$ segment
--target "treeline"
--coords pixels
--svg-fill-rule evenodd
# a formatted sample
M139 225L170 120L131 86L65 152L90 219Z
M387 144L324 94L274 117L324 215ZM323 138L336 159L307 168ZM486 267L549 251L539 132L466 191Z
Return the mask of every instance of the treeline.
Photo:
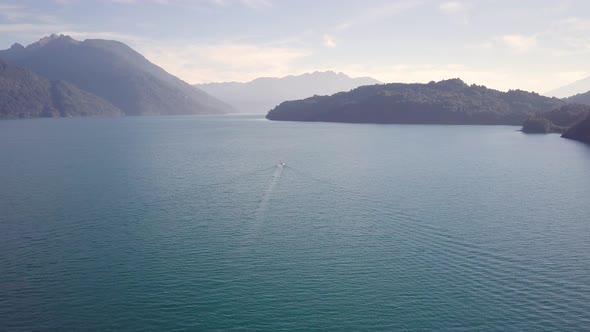
M579 104L568 104L559 108L543 113L537 113L526 120L523 124L523 132L530 133L548 133L552 132L561 133L565 132L569 128L585 119L590 113L590 106Z
M585 143L590 144L590 115L586 119L570 128L566 130L562 137L566 138L580 141Z

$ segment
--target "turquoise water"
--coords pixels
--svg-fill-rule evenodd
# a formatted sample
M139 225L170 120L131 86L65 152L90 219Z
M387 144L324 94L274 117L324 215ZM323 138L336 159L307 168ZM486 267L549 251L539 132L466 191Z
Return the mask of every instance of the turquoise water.
M416 126L270 122L256 116L221 116L217 117L156 117L105 119L47 119L0 122L0 330L292 330L340 330L577 331L590 329L590 147L555 135L524 135L511 126ZM275 166L280 160L288 164L284 168Z

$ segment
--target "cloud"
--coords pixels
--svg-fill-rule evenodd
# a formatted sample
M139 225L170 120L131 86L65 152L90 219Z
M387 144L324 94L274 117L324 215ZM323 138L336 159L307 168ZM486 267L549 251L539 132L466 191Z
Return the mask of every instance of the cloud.
M492 86L500 86L505 84L507 74L496 71L474 68L461 64L451 64L407 64L375 65L349 65L337 69L353 76L370 76L384 82L396 82L409 83L420 82L425 83L434 80L439 80L451 78L460 78L470 83L485 84L492 84Z
M54 23L58 20L54 17L49 15L43 14L38 14L31 11L30 8L21 5L3 4L0 3L0 20L10 22L6 24L15 23L19 24L22 23Z
M460 78L468 84L484 85L491 88L505 91L518 88L534 91L543 91L546 87L547 77L563 83L570 82L564 77L558 77L553 73L540 72L536 73L526 73L497 69L484 69L455 63L439 64L422 64L402 63L398 64L370 65L364 64L350 64L337 67L310 68L306 71L321 70L332 70L336 72L343 72L352 77L369 76L386 83L426 83L433 80L437 81L452 78Z
M273 6L269 0L202 0L201 2L207 3L220 6L240 5L256 9ZM200 1L184 1L187 3L197 3ZM167 0L172 1L174 0Z
M160 5L194 6L209 6L211 5L221 7L225 7L234 5L238 5L255 9L259 9L272 6L272 2L269 0L142 0L110 0L112 3L129 5L136 4L140 4L148 2Z
M222 41L214 42L203 41L195 44L192 40L161 40L156 43L152 39L119 31L92 31L77 25L59 23L48 17L34 15L34 11L26 6L0 4L0 25L0 33L9 33L22 39L37 40L42 36L52 33L68 35L79 40L96 38L122 41L142 54L151 61L173 74L191 83L230 80L246 81L261 76L285 76L294 72L296 67L295 62L312 53L297 42L287 40L258 44L243 42ZM237 5L255 8L272 5L268 0L221 0L224 4L216 3L212 0L204 0L199 2L217 6L230 5ZM177 4L187 3L196 4L198 1L148 0L162 4L166 1ZM124 1L126 5L134 5L134 0L113 0Z
M239 43L201 44L187 44L183 43L165 44L153 47L151 43L138 43L137 49L151 61L162 67L171 73L191 83L199 83L221 81L248 81L261 76L284 76L293 73L296 61L308 56L311 54L310 50L279 45L259 45Z
M466 6L462 2L456 1L450 1L448 2L444 2L439 5L439 10L445 15L452 19L455 23L462 24L469 24L469 18Z
M46 35L52 32L58 32L63 30L67 28L66 26L62 25L45 24L23 23L19 23L15 24L0 24L0 32L7 32L20 35L29 35L33 36Z
M273 6L271 5L273 4L269 1L265 0L240 0L239 2L243 5L247 6L251 8L259 9L261 8Z
M577 17L568 17L570 18L561 19L549 24L546 29L541 30L532 34L509 34L501 36L497 36L489 40L477 44L466 45L467 48L492 50L490 49L505 47L516 53L529 53L534 52L540 56L565 57L579 55L590 54L590 19L585 19Z
M552 54L558 56L565 56L577 54L583 54L590 53L590 19L575 17L569 17L552 23L548 29L541 36L547 43L553 45Z
M26 18L29 14L26 12L24 7L18 5L4 4L0 4L0 18L11 22L17 21Z
M553 78L560 82L559 86L561 86L566 82L574 82L585 78L589 76L590 74L590 73L589 73L585 71L567 71L565 72L560 72L553 74Z
M537 35L528 36L516 34L506 35L500 37L500 39L503 44L516 52L521 53L527 52L537 47Z
M23 5L7 4L0 4L0 32L5 33L10 33L19 37L36 38L46 35L52 32L57 32L66 29L67 25L59 23L55 17L45 14L40 14L28 7Z
M557 88L577 80L587 77L590 73L583 71L530 72L524 71L520 72L508 69L485 69L459 64L396 64L381 66L352 65L337 69L353 76L371 76L383 82L400 82L407 83L418 82L425 83L433 80L437 81L452 78L460 78L468 84L484 85L490 88L506 91L510 89L524 89L530 91L546 91L548 81Z
M345 30L350 28L353 26L377 22L389 18L396 16L408 10L415 8L422 4L422 1L416 0L407 0L403 1L400 1L389 3L382 5L368 8L368 9L351 19L336 26L336 30Z
M465 8L463 4L461 2L455 1L452 1L448 2L440 3L439 8L443 13L448 14L454 14L462 12Z
M329 48L335 48L336 46L336 44L332 36L327 34L326 33L323 37L323 45Z

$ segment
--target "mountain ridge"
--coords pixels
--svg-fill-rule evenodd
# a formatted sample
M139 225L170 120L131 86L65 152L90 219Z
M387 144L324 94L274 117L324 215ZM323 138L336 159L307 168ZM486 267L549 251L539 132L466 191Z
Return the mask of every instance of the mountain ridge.
M248 82L216 82L193 85L221 99L225 100L240 112L259 113L266 112L283 101L303 98L315 95L323 95L332 94L341 91L347 91L362 85L381 83L369 77L350 78L347 74L330 71L316 71L297 75L289 75L282 77L260 77Z
M123 111L127 115L165 115L188 114L219 114L231 112L230 106L168 73L122 42L99 39L89 39L78 41L68 36L51 35L25 47L16 43L9 49L0 51L0 58L33 71L39 75L52 80L62 80L109 101Z

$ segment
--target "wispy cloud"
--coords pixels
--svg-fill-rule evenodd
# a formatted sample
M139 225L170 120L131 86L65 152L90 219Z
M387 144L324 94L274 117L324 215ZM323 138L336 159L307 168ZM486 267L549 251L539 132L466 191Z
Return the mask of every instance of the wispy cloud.
M110 0L111 2L121 4L135 4L139 2L136 0Z
M238 2L248 7L258 9L272 6L272 2L268 0L239 0Z
M22 6L10 4L0 4L0 18L12 22L23 19L27 16L29 15Z
M293 73L296 61L310 55L311 51L301 48L297 48L278 45L266 45L223 43L217 44L189 44L182 43L164 44L154 47L149 43L136 45L138 49L151 61L161 66L171 73L180 77L190 83L198 83L218 81L248 81L261 76L284 76Z
M39 13L35 10L24 5L16 4L0 4L0 32L13 34L22 37L37 37L46 35L52 32L57 32L66 29L67 25L60 23L56 17L43 13Z
M564 56L575 54L583 54L590 53L590 19L577 17L570 17L564 19L558 20L552 23L548 29L542 35L548 44L555 45L553 55Z
M448 2L440 3L439 8L443 13L448 14L455 14L461 12L465 10L465 6L460 2L456 1L450 1Z
M516 52L521 53L528 52L537 47L537 35L528 36L516 34L506 35L500 37L501 42L506 46Z
M272 6L272 2L269 0L108 0L113 3L129 5L136 4L140 4L148 2L155 4L164 5L193 6L203 6L210 5L222 7L227 7L237 5L251 8L255 9L259 9Z
M447 2L440 3L438 7L441 12L445 15L453 19L456 23L465 24L469 24L469 18L466 5L464 3L457 1L449 1Z
M484 69L455 63L443 64L423 64L407 63L405 64L374 65L360 64L351 64L338 67L326 67L321 69L326 70L341 71L353 77L364 76L369 76L384 82L421 83L426 83L432 80L438 81L443 79L460 78L468 84L473 84L484 85L488 87L505 91L510 89L523 88L535 91L543 91L546 86L546 80L549 76L557 86L569 82L566 77L559 77L553 74L543 73L529 74L525 74L508 70L490 69Z
M335 48L336 46L336 44L333 37L332 36L328 34L324 34L323 38L323 42L324 46L328 47L329 48Z
M64 25L52 24L45 24L23 23L17 23L13 24L0 24L0 32L11 33L18 35L43 36L49 33L62 31L68 28L68 27Z
M332 34L324 34L323 39L323 46L330 48L336 47L335 36L344 34L348 30L352 28L357 28L360 26L374 24L384 20L390 19L423 4L423 0L400 0L402 1L388 2L375 6L369 7L362 12L355 16L338 24L331 29Z
M566 71L564 72L558 72L553 75L553 76L559 83L560 81L559 86L561 86L566 82L572 82L580 80L589 76L590 74L589 72L585 71Z
M53 23L58 22L56 18L50 15L44 14L40 14L35 12L28 7L20 5L8 4L0 4L0 25L4 20L4 23L30 23L34 22L39 23Z
M383 4L378 6L370 7L363 12L353 18L350 19L337 25L336 30L345 30L354 26L377 22L389 18L396 16L404 12L419 6L424 2L417 0L405 0L403 1L399 1Z
M478 48L488 50L506 48L514 53L523 54L529 54L534 52L540 55L547 56L561 57L577 55L590 54L590 19L585 19L577 17L564 18L548 24L547 28L532 34L513 33L495 37L489 40L477 44L467 45L465 47L474 49Z

